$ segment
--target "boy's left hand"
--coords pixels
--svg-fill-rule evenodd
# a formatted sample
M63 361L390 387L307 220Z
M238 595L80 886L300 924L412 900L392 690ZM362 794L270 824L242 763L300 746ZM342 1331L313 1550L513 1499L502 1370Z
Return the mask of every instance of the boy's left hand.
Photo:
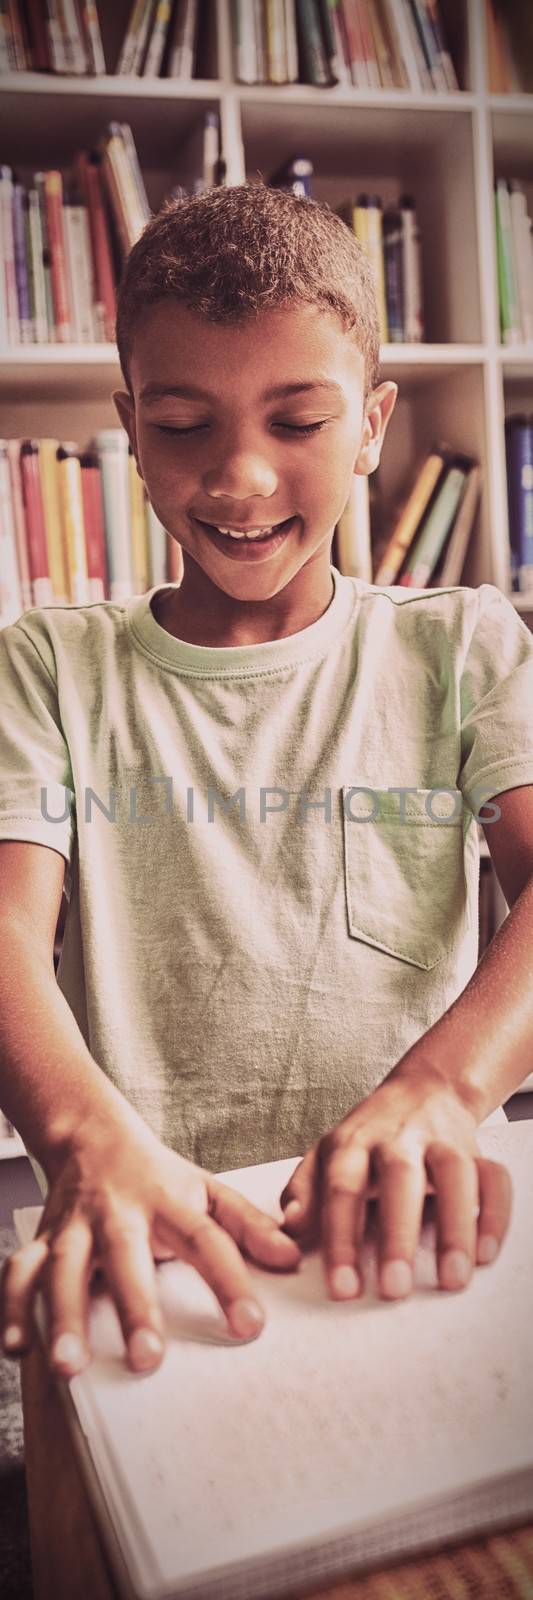
M417 1073L393 1074L306 1153L279 1198L286 1217L283 1227L303 1248L321 1246L329 1294L336 1299L354 1298L363 1290L357 1262L365 1225L367 1201L375 1195L378 1205L378 1249L380 1294L387 1299L404 1298L413 1288L413 1267L429 1179L435 1193L438 1287L450 1290L465 1288L476 1265L488 1264L495 1257L506 1232L511 1214L512 1188L507 1168L482 1156L476 1142L476 1121L455 1090L418 1069Z

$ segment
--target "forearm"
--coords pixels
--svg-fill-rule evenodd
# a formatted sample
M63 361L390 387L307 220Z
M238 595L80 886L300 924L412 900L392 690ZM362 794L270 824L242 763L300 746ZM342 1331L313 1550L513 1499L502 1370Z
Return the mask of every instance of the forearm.
M415 1044L395 1066L389 1077L414 1073L433 1075L454 1089L480 1122L518 1087L533 1067L533 881L531 877L492 941L464 991L439 1020Z
M75 1141L80 1130L119 1118L137 1118L135 1114L92 1057L67 1002L57 984L53 967L39 950L28 926L11 914L0 919L0 1105L50 1179L56 1161Z

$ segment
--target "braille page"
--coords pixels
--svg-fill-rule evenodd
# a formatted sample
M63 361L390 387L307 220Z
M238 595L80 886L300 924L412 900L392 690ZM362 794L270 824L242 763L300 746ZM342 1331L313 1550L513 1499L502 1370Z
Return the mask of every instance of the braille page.
M514 1182L514 1210L509 1232L496 1264L477 1269L467 1291L451 1295L437 1289L432 1225L424 1227L416 1259L416 1290L408 1300L391 1305L377 1297L374 1246L368 1238L364 1247L365 1299L340 1305L327 1299L319 1255L305 1256L297 1273L277 1275L249 1267L269 1319L260 1337L243 1345L227 1339L224 1319L210 1290L189 1265L168 1262L157 1270L169 1336L163 1367L150 1377L136 1378L125 1369L117 1317L107 1297L98 1297L91 1310L92 1365L68 1386L136 1596L250 1600L289 1593L299 1583L319 1583L364 1563L533 1515L533 1122L483 1128L478 1135L481 1152L508 1165ZM278 1216L278 1195L297 1162L288 1160L221 1176L260 1206Z

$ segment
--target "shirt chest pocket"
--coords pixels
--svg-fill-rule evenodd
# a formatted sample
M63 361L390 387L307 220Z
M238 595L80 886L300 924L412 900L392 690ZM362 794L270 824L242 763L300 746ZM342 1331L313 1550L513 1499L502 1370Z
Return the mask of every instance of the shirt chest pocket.
M420 790L402 795L384 789L343 787L344 870L349 934L426 971L436 965L454 945L462 931L466 902L463 831L463 799L459 790Z

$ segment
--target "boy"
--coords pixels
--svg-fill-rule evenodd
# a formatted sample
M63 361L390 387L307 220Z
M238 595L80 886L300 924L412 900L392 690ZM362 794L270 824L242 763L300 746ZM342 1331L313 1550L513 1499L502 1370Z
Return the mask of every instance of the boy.
M129 255L120 291L117 336L125 386L113 396L156 513L183 550L184 579L124 603L31 611L1 633L0 856L3 950L0 985L0 1101L45 1173L48 1192L39 1238L12 1258L4 1274L2 1324L5 1351L19 1355L31 1338L31 1300L38 1282L48 1298L51 1365L70 1376L89 1359L86 1329L87 1284L99 1261L119 1313L130 1366L149 1371L162 1358L163 1338L152 1259L174 1254L194 1264L213 1289L237 1338L259 1332L263 1321L243 1256L271 1269L295 1270L304 1244L320 1242L329 1295L348 1300L362 1292L356 1264L369 1189L377 1186L381 1294L390 1300L408 1295L427 1182L436 1191L438 1284L455 1291L496 1254L509 1222L510 1198L507 1170L480 1156L475 1127L525 1078L533 1044L530 961L533 938L533 739L528 725L533 649L527 629L495 586L426 590L381 589L340 575L329 563L333 531L348 497L351 475L375 470L396 399L396 384L378 382L378 319L370 268L354 237L328 207L260 185L214 190L162 209ZM214 1172L298 1153L303 1156L282 1196L283 1228L226 1188ZM490 851L512 911L477 971L478 809L495 794L484 814ZM57 982L51 957L66 865L69 906Z

